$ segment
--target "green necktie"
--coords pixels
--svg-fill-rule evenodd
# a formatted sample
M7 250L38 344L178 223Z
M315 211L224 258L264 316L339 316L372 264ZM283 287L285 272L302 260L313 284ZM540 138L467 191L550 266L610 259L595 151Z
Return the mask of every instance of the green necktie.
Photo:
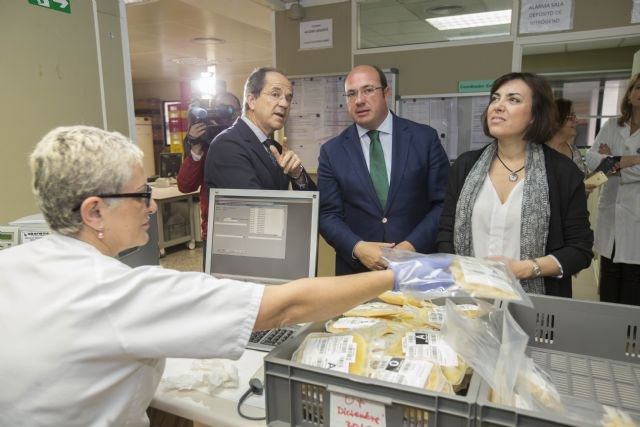
M369 150L370 162L370 175L378 198L383 208L386 206L389 185L387 175L387 170L383 151L379 136L379 131L375 130L372 130L367 133L371 141Z

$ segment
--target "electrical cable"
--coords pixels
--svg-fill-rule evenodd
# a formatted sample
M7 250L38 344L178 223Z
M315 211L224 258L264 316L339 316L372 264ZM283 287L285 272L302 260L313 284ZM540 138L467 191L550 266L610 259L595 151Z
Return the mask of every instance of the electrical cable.
M262 382L256 378L252 378L249 382L250 387L240 398L238 402L237 409L238 414L243 418L248 420L257 421L261 421L266 419L266 417L255 417L246 415L242 413L241 407L245 400L252 395L262 395L264 390Z

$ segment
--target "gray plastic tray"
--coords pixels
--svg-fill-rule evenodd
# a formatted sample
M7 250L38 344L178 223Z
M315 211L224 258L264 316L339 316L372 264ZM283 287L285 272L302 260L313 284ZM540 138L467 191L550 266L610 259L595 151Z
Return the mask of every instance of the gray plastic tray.
M543 296L531 296L535 309L510 304L506 306L519 324L530 337L528 351L537 364L549 373L560 394L594 400L606 405L620 408L635 416L640 416L640 307ZM494 404L488 401L489 385L483 382L479 390L477 414L479 426L580 426L570 420L562 418L542 419L542 414Z
M276 348L265 357L265 379L266 415L268 425L274 427L288 426L313 427L330 426L330 400L331 392L336 392L385 404L386 425L396 427L454 427L463 426L470 427L475 425L475 404L480 383L479 377L472 375L466 396L451 395L427 391L411 387L405 387L382 381L321 369L291 361L291 356L309 332L324 331L324 323L318 322L310 326L294 339ZM423 415L428 411L428 419Z

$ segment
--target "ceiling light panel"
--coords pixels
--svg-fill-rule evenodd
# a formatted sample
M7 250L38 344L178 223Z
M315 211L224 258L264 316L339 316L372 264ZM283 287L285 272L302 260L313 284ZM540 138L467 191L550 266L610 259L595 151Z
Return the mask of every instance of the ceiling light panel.
M470 28L497 25L510 24L511 20L511 9L459 15L425 19L429 24L441 31L466 28Z

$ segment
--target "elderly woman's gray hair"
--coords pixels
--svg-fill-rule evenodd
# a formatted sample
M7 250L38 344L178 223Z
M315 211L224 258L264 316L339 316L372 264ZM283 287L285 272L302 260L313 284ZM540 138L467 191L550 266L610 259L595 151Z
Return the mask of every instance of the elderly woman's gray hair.
M120 192L122 187L131 179L132 170L135 165L142 166L143 152L127 138L118 132L110 132L97 128L85 126L56 127L41 139L30 156L30 163L32 174L32 187L39 206L51 230L64 235L73 236L77 235L82 227L82 221L79 208L84 199L92 195Z

